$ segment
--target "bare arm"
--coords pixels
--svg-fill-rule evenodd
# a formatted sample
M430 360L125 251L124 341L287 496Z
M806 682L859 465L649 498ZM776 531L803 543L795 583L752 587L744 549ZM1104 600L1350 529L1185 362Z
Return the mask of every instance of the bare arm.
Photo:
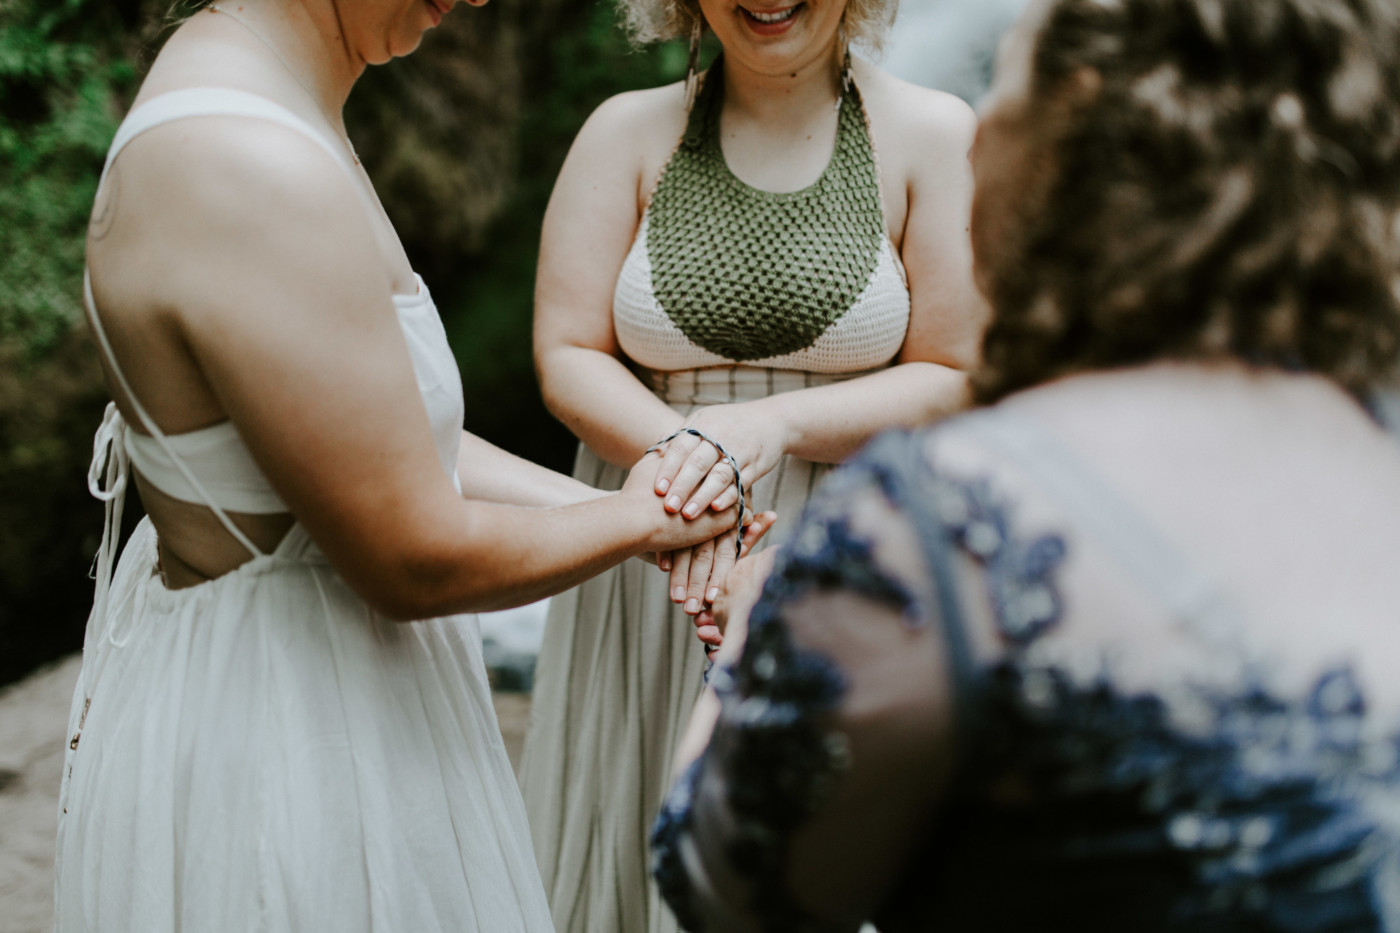
M601 497L606 493L566 476L505 451L464 430L459 449L457 472L464 498L513 505L540 508L568 505Z
M602 458L616 465L631 465L647 448L679 425L680 417L645 387L623 364L612 322L613 290L638 226L644 157L639 151L639 133L670 132L666 127L638 130L639 116L648 107L646 94L623 94L600 107L580 132L560 173L544 221L536 290L535 355L543 396L550 411Z
M678 519L667 522L655 503L648 476L611 496L553 509L527 509L460 498L437 458L379 248L349 178L328 157L298 135L272 124L221 118L193 134L183 123L157 129L133 143L124 159L130 198L148 213L138 232L102 249L102 305L171 318L199 371L274 487L349 584L384 613L403 619L519 604L563 589L629 556L705 540L734 522L733 514L703 527Z
M716 675L697 705L678 753L677 774L682 786L663 809L658 850L673 906L692 912L700 930L765 930L757 905L791 901L813 929L855 931L881 904L925 834L952 769L950 677L939 624L910 626L906 609L837 581L839 560L861 580L878 575L899 580L926 606L933 596L915 531L876 490L868 487L818 502L818 514L808 513L796 537L810 543L837 526L874 545L827 558L814 572L810 550L801 565L788 565L778 556L775 583L764 590L751 632L744 626L768 570L756 560L732 574L719 610L730 615ZM789 810L820 782L824 791L811 791L812 811L794 824L764 811L766 801ZM815 656L826 659L839 673L827 682L840 696L831 704L817 699ZM733 845L736 838L781 839L765 855L782 854L776 870L750 847ZM837 744L849 750L839 762L825 761L817 749Z

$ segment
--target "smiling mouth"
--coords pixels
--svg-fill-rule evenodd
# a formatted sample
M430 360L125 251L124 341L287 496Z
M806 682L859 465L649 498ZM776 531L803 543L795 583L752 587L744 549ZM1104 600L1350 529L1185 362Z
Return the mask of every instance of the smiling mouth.
M740 7L746 16L757 23L765 25L772 25L784 22L793 18L804 4L800 3L791 7L779 10L762 12L750 10L744 7Z

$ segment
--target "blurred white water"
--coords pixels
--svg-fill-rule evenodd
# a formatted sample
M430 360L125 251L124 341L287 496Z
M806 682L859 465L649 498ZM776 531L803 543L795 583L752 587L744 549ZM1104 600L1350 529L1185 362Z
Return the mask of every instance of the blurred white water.
M479 614L485 664L493 673L497 689L529 692L532 687L535 662L543 639L549 599L517 608Z
M902 0L898 15L879 62L884 68L897 76L914 83L947 91L975 104L989 84L998 40L1024 8L1026 0Z

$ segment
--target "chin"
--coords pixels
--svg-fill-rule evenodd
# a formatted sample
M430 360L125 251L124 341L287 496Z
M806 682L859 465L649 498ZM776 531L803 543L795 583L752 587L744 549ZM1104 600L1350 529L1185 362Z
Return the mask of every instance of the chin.
M393 59L404 57L411 54L418 49L422 41L423 33L419 32L412 35L404 35L392 37L382 48L376 49L373 55L366 55L365 60L368 65L380 65L385 64Z

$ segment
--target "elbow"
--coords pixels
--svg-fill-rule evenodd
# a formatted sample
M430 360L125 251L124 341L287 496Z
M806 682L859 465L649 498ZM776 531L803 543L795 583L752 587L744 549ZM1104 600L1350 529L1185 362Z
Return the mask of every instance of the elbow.
M450 610L435 595L434 589L428 582L385 574L383 579L367 586L360 587L360 595L375 613L391 621L402 623L419 621L450 614Z
M474 593L476 580L463 574L460 566L455 566L430 549L409 551L405 549L375 558L369 571L358 575L356 590L375 613L389 620L402 623L419 621L477 609L480 594Z
M410 594L386 594L373 597L366 596L366 600L378 615L397 623L405 623L421 621L448 614L437 610L429 603Z
M366 586L360 588L360 594L375 612L389 620L401 623L414 622L457 614L493 611L520 606L540 598L534 588L489 569L489 558L457 556L447 558L439 554L430 553L419 557L403 557L391 563ZM467 571L463 567L474 567L476 571Z
M553 417L567 424L571 409L567 402L569 394L561 384L561 380L557 377L558 369L553 363L553 354L543 353L537 357L536 368L537 381L545 408Z
M544 406L551 416L562 422L566 421L568 410L560 394L541 371L538 381Z

